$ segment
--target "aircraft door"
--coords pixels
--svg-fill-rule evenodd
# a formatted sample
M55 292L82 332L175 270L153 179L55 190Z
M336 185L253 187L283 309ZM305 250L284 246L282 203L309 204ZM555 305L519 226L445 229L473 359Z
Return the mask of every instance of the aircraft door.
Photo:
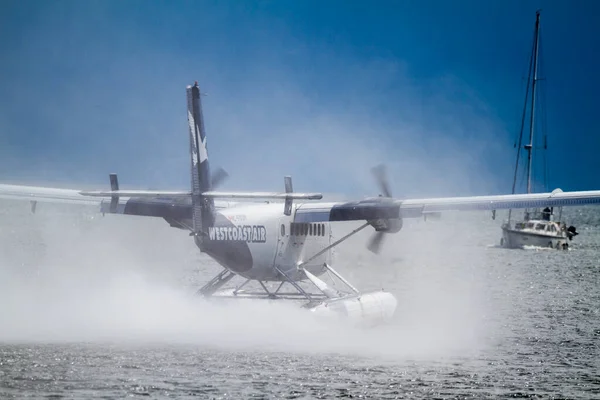
M277 250L275 257L275 266L281 268L285 271L296 267L295 263L298 258L293 255L298 251L294 251L294 247L298 247L294 239L296 237L292 231L291 232L293 216L285 216L279 219L278 236Z

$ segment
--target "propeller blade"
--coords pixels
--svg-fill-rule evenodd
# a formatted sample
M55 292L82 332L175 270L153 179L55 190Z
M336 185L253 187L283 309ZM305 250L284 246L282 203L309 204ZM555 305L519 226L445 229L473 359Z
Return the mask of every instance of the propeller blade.
M372 237L367 246L368 250L376 254L378 254L380 250L384 237L385 233L380 231L381 232L375 232L375 233Z
M219 168L212 174L211 179L211 185L214 189L215 188L221 185L229 176L227 172L222 168Z
M386 168L384 163L372 168L372 172L376 179L378 185L383 195L384 196L390 198L392 197L391 191L389 187L389 183L387 179Z
M387 177L386 167L385 164L380 164L372 168L372 172L381 191L381 196L384 196L388 198L392 198L392 195ZM376 231L372 237L367 245L368 250L376 254L379 253L384 239L385 233L384 231Z

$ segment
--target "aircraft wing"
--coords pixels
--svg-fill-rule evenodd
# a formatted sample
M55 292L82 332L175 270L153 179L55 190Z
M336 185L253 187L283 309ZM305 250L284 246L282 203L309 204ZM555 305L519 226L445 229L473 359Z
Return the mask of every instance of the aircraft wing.
M322 198L322 194L318 193L300 193L296 192L292 193L280 192L228 192L208 191L201 194L205 197L217 199L275 199L273 200L295 199L316 200ZM153 198L161 197L174 198L187 198L191 196L191 192L187 191L163 191L129 190L115 190L113 191L81 191L78 193L84 196L99 197L113 197L111 196L126 197Z
M428 213L437 213L447 211L465 211L511 209L590 205L588 204L600 204L600 190L590 191L563 192L561 189L557 189L549 193L541 193L508 195L480 196L403 200L400 204L401 213L403 217L418 217Z
M102 201L91 198L109 198L113 196L122 197L155 198L163 197L168 198L187 198L191 196L191 191L164 191L142 190L86 190L66 189L32 186L10 185L0 184L0 198L22 200L33 200L49 202L63 202L99 204ZM322 194L318 193L302 193L294 192L290 193L282 192L229 192L209 191L202 194L207 197L218 199L277 199L284 200L287 198L294 199L317 200L322 198Z
M187 191L122 190L117 189L119 184L115 183L116 190L83 190L0 184L0 199L32 202L32 211L35 211L36 202L75 204L97 206L102 213L112 213L178 219L189 219L191 214L191 192ZM250 200L314 200L323 198L321 193L252 192L228 192L210 191L202 194L215 200L215 208L219 209L226 208L239 204L235 200L245 199Z
M448 211L467 211L572 206L595 204L600 204L600 190L592 191L563 192L559 189L549 193L438 198L412 199L402 200L384 197L373 198L352 202L318 203L304 203L299 206L294 221L299 222L311 222L369 220L403 218L416 218ZM148 191L134 190L88 191L29 186L9 185L0 184L0 199L7 199L36 202L66 203L99 206L101 212L180 219L189 218L191 211L191 193L184 191ZM207 192L208 196L217 199L282 199L288 198L309 200L321 198L321 194L309 193L245 192ZM224 201L223 204L215 203L216 208L221 208L236 204ZM111 208L113 196L117 200Z
M101 204L101 199L93 198L82 195L79 190L29 186L12 185L0 184L0 199L23 201L77 204L90 205L97 206Z
M430 215L438 215L442 212L513 209L586 205L593 204L600 204L600 190L594 191L563 192L559 189L549 193L460 197L413 199L402 200L383 197L372 198L354 202L332 203L321 203L301 205L297 212L295 222L301 222L350 221L407 218L418 218Z

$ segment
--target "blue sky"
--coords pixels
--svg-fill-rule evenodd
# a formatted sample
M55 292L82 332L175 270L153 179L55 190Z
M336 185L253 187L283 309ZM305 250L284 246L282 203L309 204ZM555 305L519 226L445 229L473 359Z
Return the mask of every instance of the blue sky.
M197 79L207 96L203 98L211 165L225 167L231 176L225 186L229 189L282 190L284 174L292 174L296 190L372 195L378 193L368 169L381 161L388 165L395 196L437 196L510 192L515 153L513 146L519 126L536 9L542 8L542 68L548 142L549 187L567 190L600 189L600 122L596 119L600 78L597 72L600 53L599 2L591 1L252 1L3 1L0 8L0 181L108 187L108 172L117 172L124 187L179 189L189 186L189 176L184 87ZM535 165L539 184L542 177L540 164Z

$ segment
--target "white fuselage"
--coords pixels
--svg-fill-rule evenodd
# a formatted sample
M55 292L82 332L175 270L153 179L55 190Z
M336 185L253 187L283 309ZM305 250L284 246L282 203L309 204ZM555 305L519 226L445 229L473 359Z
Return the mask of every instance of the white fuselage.
M290 216L283 214L283 203L244 203L232 207L218 209L215 226L210 228L203 250L217 261L224 267L245 278L264 281L281 281L282 277L278 269L294 280L305 279L305 275L298 270L297 266L331 244L331 228L329 222L315 220L315 204L298 204L294 206ZM302 266L315 275L323 274L325 263L331 264L331 250L327 251Z

